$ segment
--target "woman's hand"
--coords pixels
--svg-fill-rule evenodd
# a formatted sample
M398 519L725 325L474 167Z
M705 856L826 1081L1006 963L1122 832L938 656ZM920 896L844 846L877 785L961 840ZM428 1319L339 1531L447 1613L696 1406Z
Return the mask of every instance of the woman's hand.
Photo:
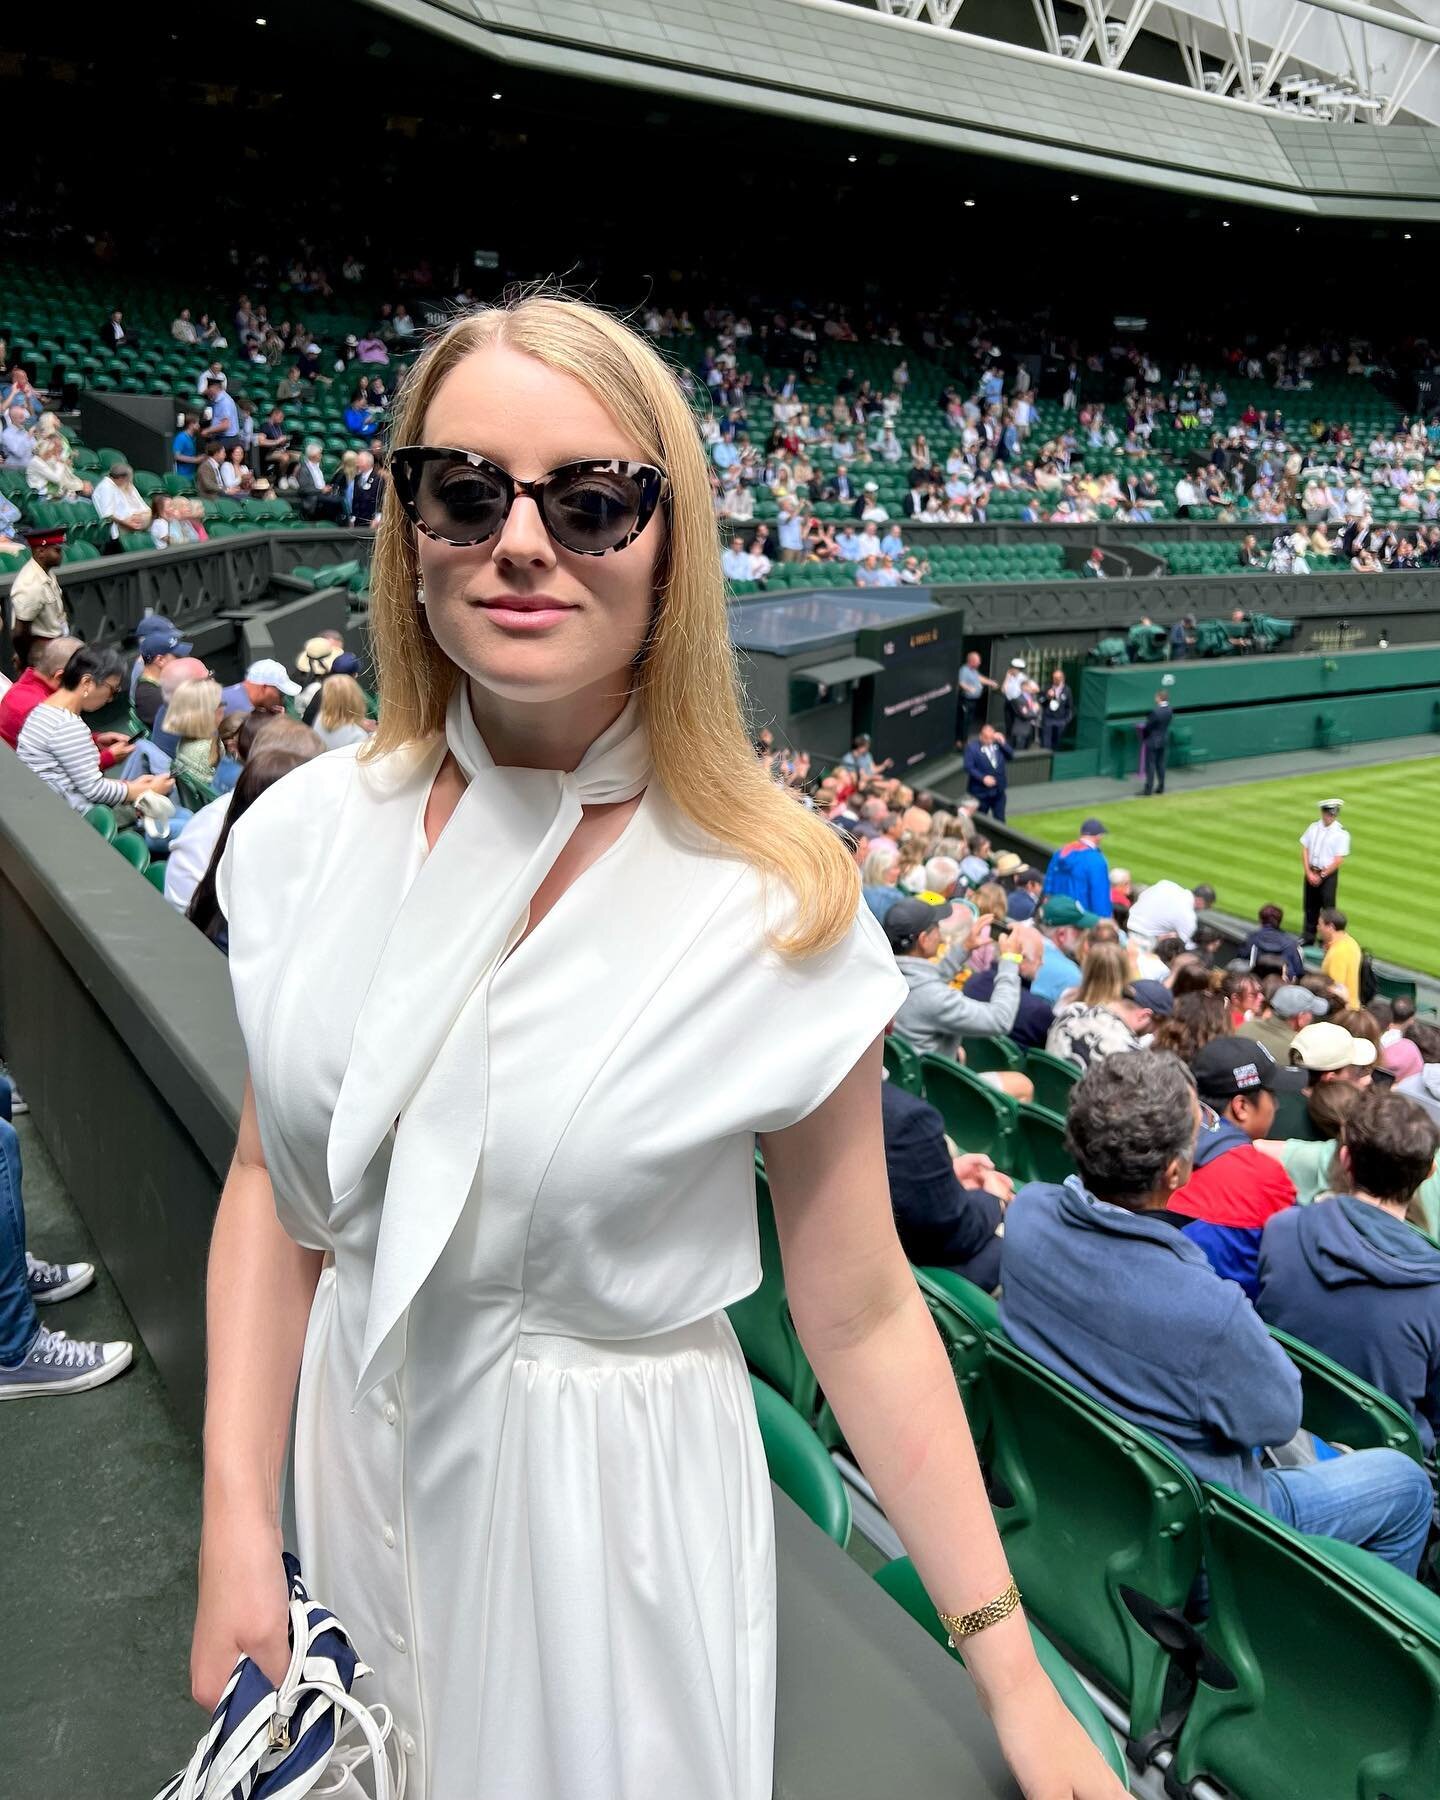
M213 1711L241 1655L248 1655L277 1688L290 1664L288 1596L279 1530L267 1519L213 1513L207 1505L199 1562L199 1596L190 1663L192 1697L208 1712Z
M1051 1681L1037 1665L1022 1685L998 1697L983 1697L1007 1761L1026 1800L1122 1800L1124 1789L1077 1721L1063 1705Z

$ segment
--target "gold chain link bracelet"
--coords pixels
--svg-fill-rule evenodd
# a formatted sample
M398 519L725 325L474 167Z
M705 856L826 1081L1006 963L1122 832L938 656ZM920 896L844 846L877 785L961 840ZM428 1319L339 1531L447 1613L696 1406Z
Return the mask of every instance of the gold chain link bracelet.
M962 1615L939 1613L940 1620L949 1633L950 1648L959 1648L959 1642L976 1634L1009 1616L1020 1606L1021 1595L1013 1578L1008 1588L999 1596L979 1608Z

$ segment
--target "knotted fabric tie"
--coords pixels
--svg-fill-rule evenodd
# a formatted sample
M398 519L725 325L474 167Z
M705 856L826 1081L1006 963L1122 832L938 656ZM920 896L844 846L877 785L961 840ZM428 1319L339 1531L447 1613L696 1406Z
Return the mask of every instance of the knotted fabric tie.
M574 772L496 766L472 715L467 682L461 680L447 707L445 739L469 784L401 904L362 1001L328 1137L327 1164L332 1206L352 1195L393 1125L395 1129L364 1330L356 1403L403 1362L407 1309L453 1233L473 1184L485 1135L488 1081L487 1001L493 974L520 934L532 899L581 819L583 806L617 803L640 795L653 775L648 737L634 693L615 722L595 740Z

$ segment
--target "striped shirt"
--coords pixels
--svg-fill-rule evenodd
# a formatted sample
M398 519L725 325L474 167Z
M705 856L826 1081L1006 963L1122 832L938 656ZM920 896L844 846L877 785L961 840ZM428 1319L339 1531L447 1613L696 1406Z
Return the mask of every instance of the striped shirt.
M31 710L17 740L17 752L22 762L65 799L70 808L82 813L95 804L115 806L126 800L127 783L102 775L99 765L99 753L90 732L80 717L61 707L42 703Z

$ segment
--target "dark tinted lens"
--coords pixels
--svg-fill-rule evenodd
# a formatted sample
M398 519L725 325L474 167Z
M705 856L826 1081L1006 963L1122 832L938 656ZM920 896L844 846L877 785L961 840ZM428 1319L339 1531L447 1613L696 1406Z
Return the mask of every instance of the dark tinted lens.
M622 473L606 471L580 471L551 482L545 490L545 508L548 527L560 543L576 552L591 553L612 548L633 531L641 505L641 489L635 478Z
M427 527L441 537L458 541L479 541L495 533L503 519L507 497L505 485L492 473L464 462L428 461L422 465L417 497L418 510Z

